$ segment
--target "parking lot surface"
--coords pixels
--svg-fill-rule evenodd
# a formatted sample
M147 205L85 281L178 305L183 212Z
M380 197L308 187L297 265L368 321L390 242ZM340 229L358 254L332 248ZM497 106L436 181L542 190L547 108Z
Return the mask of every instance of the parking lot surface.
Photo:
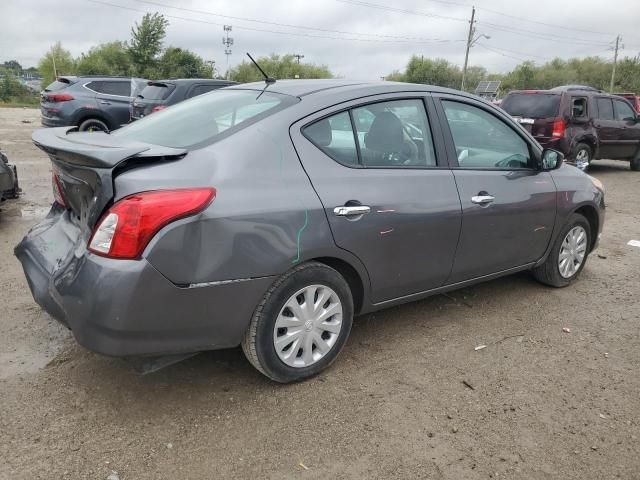
M566 289L549 289L524 273L357 318L345 349L331 369L304 383L282 386L269 381L252 368L239 349L205 353L143 377L126 362L92 354L76 344L69 332L47 316L34 302L12 248L34 223L46 215L51 199L49 159L31 144L30 134L40 123L37 109L0 109L0 147L17 166L24 196L0 207L0 479L107 479L221 478L280 478L579 479L640 478L640 249L626 243L640 238L640 173L630 172L628 162L598 161L591 171L607 188L607 220L599 249L591 255L579 281Z

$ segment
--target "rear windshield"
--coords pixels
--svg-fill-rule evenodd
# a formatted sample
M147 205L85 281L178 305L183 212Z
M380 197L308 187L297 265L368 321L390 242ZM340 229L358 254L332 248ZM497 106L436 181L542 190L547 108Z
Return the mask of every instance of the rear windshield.
M152 114L113 132L112 135L126 139L175 148L196 148L210 143L229 135L298 101L296 97L268 92L261 93L254 90L217 90L185 101L159 112Z
M45 91L49 92L53 92L61 90L67 87L71 84L71 82L67 80L57 80L48 85L45 89Z
M560 102L560 95L536 93L510 93L501 104L501 108L511 115L516 116L530 118L547 118L557 116Z
M175 88L175 85L171 84L149 84L137 95L144 99L151 100L162 100L166 99Z

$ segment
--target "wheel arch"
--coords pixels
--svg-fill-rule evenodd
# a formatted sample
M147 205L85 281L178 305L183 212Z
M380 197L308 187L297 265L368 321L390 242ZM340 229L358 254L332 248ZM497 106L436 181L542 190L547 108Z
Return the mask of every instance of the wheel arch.
M322 263L334 269L344 277L348 284L352 294L354 305L354 315L362 311L364 304L364 298L365 294L364 281L357 269L348 262L342 259L334 257L319 257L307 260Z
M73 124L78 127L85 121L89 119L97 119L105 123L110 130L114 129L113 128L113 123L102 111L98 110L82 110L77 116Z
M579 214L585 217L589 224L591 231L591 236L589 248L589 251L592 251L596 241L599 229L599 219L597 211L595 207L591 205L583 205L575 209L573 213Z

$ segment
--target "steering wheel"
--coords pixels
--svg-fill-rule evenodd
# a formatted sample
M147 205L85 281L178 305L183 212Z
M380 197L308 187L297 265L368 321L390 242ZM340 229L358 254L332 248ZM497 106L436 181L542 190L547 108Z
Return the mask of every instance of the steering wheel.
M513 154L500 161L495 164L496 167L507 168L523 168L523 163L526 163L526 159L523 155L519 154Z

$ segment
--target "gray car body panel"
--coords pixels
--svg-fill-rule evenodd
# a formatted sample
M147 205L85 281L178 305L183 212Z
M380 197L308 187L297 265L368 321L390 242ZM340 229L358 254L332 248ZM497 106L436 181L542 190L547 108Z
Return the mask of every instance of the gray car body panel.
M388 83L364 85L338 81L292 81L269 86L272 91L299 97L300 101L229 136L169 161L160 161L162 148L139 144L123 144L107 135L47 138L37 133L34 138L72 177L75 169L100 170L113 189L101 209L131 194L149 190L189 187L215 187L217 197L203 212L167 225L154 236L139 260L113 260L87 252L87 225L93 226L98 219L81 219L55 206L47 219L32 229L16 249L37 302L71 329L79 342L89 349L112 355L151 355L238 346L257 304L277 278L297 264L314 259L349 268L361 290L356 309L360 314L532 267L544 259L564 222L576 208L592 208L601 231L604 206L601 193L585 174L568 165L554 171L492 172L456 169L456 159L434 99L440 95L452 95L470 102L482 102L468 95L436 87ZM388 98L423 98L431 125L439 167L414 169L352 169L334 162L303 136L300 129L313 120L351 106ZM494 208L470 207L465 196L484 185L506 191ZM352 220L334 217L332 208L356 199L372 207L372 213ZM56 142L76 142L75 149L98 150L84 153L77 166L54 152ZM529 142L535 157L542 151L532 138L507 115L483 102L483 106L509 124ZM233 86L226 89L264 89L263 83ZM122 167L147 155L147 160L135 168ZM478 258L489 255L494 266L478 263ZM499 251L511 253L509 259L500 263ZM524 213L517 208L522 201L528 206ZM158 159L144 148L156 149ZM94 168L81 165L93 161ZM485 241L473 241L479 234Z

